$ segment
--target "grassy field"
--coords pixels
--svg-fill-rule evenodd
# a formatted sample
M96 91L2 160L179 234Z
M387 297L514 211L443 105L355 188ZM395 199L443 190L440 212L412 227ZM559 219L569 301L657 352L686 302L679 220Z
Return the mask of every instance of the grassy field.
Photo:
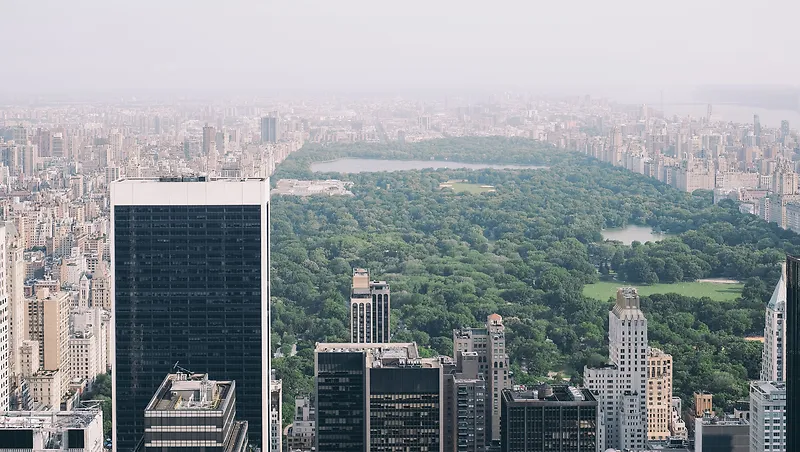
M606 301L609 297L615 296L617 288L625 286L633 286L637 288L640 295L645 295L671 293L675 293L686 296L699 297L707 297L717 300L731 300L740 296L744 284L726 284L706 282L686 282L667 284L643 285L638 285L617 281L602 281L584 287L584 296Z
M483 186L480 184L467 183L463 182L449 181L445 184L443 184L439 187L444 189L447 188L451 189L456 192L465 192L475 194L490 192L495 191L495 188L490 186Z

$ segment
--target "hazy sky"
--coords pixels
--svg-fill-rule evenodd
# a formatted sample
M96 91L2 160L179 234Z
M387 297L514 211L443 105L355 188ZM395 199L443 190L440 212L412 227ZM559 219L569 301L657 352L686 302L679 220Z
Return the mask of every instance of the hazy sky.
M737 84L796 84L800 77L800 34L795 29L800 6L796 0L603 0L214 0L0 0L3 36L0 93L51 93L75 91L162 91L179 90L248 91L312 90L404 91L417 89L518 87L522 88L610 86L628 90L640 85L661 87L710 83Z

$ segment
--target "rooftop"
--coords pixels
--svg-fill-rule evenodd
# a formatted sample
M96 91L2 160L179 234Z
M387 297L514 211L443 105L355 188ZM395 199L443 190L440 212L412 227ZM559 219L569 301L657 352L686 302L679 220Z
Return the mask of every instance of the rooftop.
M146 411L204 410L214 411L219 410L222 403L228 396L230 390L235 384L230 381L219 381L209 380L207 374L174 373L167 376L147 406Z
M367 367L377 368L386 367L440 367L440 362L438 358L431 358L425 359L421 358L416 343L413 342L409 343L374 343L370 344L360 343L317 343L316 348L316 353L346 352L367 353Z
M61 429L77 429L84 428L91 424L95 418L102 415L102 411L98 408L91 408L87 409L80 409L73 411L10 411L0 414L0 429L8 430L9 429L48 429L52 428Z
M504 390L503 397L508 401L519 403L539 404L547 402L596 402L596 399L589 389L564 385L557 385L555 386L543 385L536 388L530 388L523 386L518 386L511 390Z

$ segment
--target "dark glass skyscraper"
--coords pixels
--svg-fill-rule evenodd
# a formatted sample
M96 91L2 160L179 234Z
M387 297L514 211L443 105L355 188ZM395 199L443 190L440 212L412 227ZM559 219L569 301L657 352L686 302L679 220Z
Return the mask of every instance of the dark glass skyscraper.
M786 268L786 357L786 387L787 391L786 406L787 427L786 434L786 451L793 451L800 450L800 429L793 427L800 426L800 258L787 255Z
M193 372L211 374L220 379L237 381L238 417L248 423L251 444L266 444L269 414L269 238L268 234L269 202L268 179L211 180L201 177L118 181L111 186L112 222L111 252L114 287L115 350L113 368L115 451L134 451L144 434L143 411L162 380L176 365Z

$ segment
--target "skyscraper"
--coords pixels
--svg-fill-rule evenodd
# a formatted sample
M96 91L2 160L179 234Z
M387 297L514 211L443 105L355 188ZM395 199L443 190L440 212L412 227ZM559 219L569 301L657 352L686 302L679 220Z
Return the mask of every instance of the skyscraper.
M786 449L785 438L788 427L786 420L786 387L784 382L755 381L750 383L750 451L787 451L792 449Z
M480 358L477 352L460 352L454 363L445 363L443 369L445 373L444 378L445 413L444 452L484 452L486 448L486 396L487 386L482 374Z
M509 374L509 358L506 352L503 320L499 314L492 314L487 317L487 322L485 328L466 328L454 331L453 341L455 358L458 359L458 354L462 352L477 352L482 363L481 368L482 376L487 385L487 399L486 404L487 416L487 443L500 440L501 397L503 389L511 389L511 380Z
M787 425L794 426L800 425L800 259L793 256L787 256L786 269L786 363L785 373L787 396L786 411ZM800 428L792 428L787 431L786 440L786 451L792 451L800 450Z
M782 267L781 276L766 307L763 353L760 380L765 381L781 381L785 379L786 357L786 321L785 317L786 311L786 268L785 263Z
M370 281L369 270L354 267L350 303L350 330L352 343L390 343L390 289L386 281Z
M212 151L216 144L216 135L215 128L206 124L203 128L202 153L204 158L210 156L212 153Z
M261 118L261 143L275 143L280 140L280 120L277 112L274 112L269 115Z
M415 343L380 344L364 344L318 343L315 351L316 409L316 450L330 452L417 452L441 450L443 434L443 382L442 366L437 358L421 359Z
M210 374L218 378L236 381L240 419L248 422L250 442L266 448L270 413L269 292L269 181L265 179L234 180L187 177L140 180L120 180L111 185L111 248L115 345L113 370L115 451L131 451L141 441L144 430L143 411L150 398L176 363L182 368Z
M610 363L601 367L592 368L586 367L584 371L584 382L588 388L598 394L598 401L603 410L604 422L600 437L600 451L607 448L644 450L648 434L647 415L647 353L648 349L647 320L640 309L638 293L635 288L627 287L618 289L616 302L609 314L609 353Z

